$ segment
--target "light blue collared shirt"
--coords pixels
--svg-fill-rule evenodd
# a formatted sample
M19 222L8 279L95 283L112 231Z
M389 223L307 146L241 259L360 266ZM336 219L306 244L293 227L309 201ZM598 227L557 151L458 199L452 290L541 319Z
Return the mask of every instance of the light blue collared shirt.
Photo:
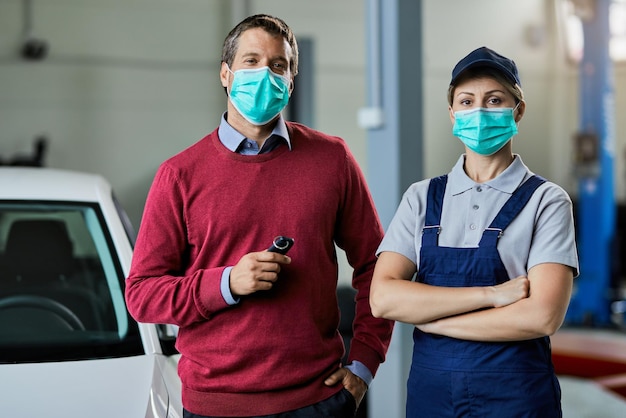
M218 131L218 136L222 144L230 151L245 155L254 155L266 153L273 150L282 143L286 143L291 151L291 143L286 124L281 114L280 115L273 130L260 149L256 141L248 139L242 134L233 128L226 120L227 115L226 111L222 116Z
M286 143L291 151L291 143L286 124L281 114L280 115L270 135L259 149L257 142L246 137L231 126L227 121L227 113L225 112L222 116L218 131L218 137L221 143L229 150L243 155L256 155L270 152L278 147L281 143ZM230 289L230 273L233 267L230 266L225 268L222 274L220 285L221 293L225 301L230 305L234 305L239 303L239 298L235 299ZM369 386L374 377L371 372L365 365L358 361L354 361L345 367L360 378Z

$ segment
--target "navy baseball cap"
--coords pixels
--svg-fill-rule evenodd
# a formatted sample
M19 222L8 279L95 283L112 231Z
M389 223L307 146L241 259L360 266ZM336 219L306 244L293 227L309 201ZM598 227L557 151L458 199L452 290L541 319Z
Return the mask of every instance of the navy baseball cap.
M450 85L454 85L459 76L466 70L473 67L481 66L485 66L493 68L499 71L507 78L511 81L521 86L521 83L516 65L514 61L503 56L488 48L483 46L471 52L457 63L453 70Z

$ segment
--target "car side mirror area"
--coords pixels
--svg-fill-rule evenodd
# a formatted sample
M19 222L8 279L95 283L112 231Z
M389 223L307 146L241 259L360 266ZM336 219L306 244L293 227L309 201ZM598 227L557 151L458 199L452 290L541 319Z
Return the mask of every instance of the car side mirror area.
M162 351L164 355L169 356L174 355L179 353L175 346L178 333L178 328L176 325L168 324L157 324L157 331Z

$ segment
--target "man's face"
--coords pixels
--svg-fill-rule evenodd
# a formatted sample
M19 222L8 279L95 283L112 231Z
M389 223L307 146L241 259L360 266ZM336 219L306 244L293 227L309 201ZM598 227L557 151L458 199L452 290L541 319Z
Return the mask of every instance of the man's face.
M286 77L293 81L293 77L289 67L292 50L287 41L281 36L275 36L267 32L261 28L253 28L242 33L238 42L238 48L232 63L230 70L234 72L241 69L252 69L264 67L268 67L275 73ZM229 89L233 78L226 63L222 63L220 74L221 81L223 86ZM290 85L290 92L291 92L293 84Z

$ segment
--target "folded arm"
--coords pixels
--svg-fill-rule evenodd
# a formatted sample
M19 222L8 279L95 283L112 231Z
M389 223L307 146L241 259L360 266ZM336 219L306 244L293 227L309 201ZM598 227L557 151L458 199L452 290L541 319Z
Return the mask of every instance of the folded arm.
M426 332L439 334L461 339L487 341L512 341L530 339L554 334L562 325L570 298L573 285L573 272L570 266L552 263L544 263L531 268L528 275L530 283L529 297L504 307L476 312L438 320L428 324L418 325L418 328Z
M526 277L522 276L496 286L478 287L448 287L434 286L410 281L416 271L416 265L410 260L401 254L393 252L382 252L378 258L373 277L370 298L372 313L376 316L412 324L422 324L439 319L470 312L480 309L506 306L528 296L529 281Z

